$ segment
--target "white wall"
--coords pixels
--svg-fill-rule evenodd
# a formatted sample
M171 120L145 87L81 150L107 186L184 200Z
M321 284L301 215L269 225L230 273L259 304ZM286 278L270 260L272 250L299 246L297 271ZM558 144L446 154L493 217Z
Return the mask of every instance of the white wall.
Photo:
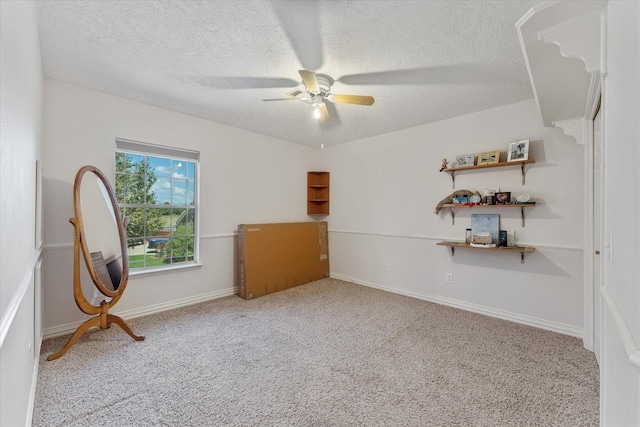
M32 403L37 365L35 354L39 348L40 341L35 326L40 314L36 308L35 295L39 293L35 281L36 271L41 251L35 247L36 175L36 160L40 157L42 96L42 69L35 9L31 2L2 1L0 5L1 28L0 87L1 98L0 113L0 225L2 236L0 243L0 379L0 426L16 426L30 424Z
M630 363L629 357L634 356L637 362L640 358L638 347L640 341L640 198L640 77L640 2L610 1L608 9L607 63L608 67L603 89L605 180L605 226L604 235L605 245L611 245L603 251L604 261L604 273L603 294L611 297L603 301L603 316L601 360L601 425L606 426L640 426L640 371Z
M332 213L330 219L331 263L332 275L361 283L489 314L581 337L583 324L582 235L583 147L557 129L544 128L535 101L531 100L333 147L328 149L332 182ZM465 229L470 227L470 210L458 210L454 226L448 214L434 215L434 207L453 191L450 175L439 172L442 158L499 149L505 152L509 142L526 138L531 139L530 157L537 163L527 166L526 185L522 187L519 167L472 172L459 172L456 176L456 189L482 190L486 187L499 187L502 191L529 192L541 205L526 211L526 226L522 229L519 209L501 211L501 228L515 230L517 243L538 247L521 265L519 255L458 249L453 257L447 248L435 245L440 240L464 240ZM445 285L445 275L453 272L454 284ZM493 213L490 209L475 209L472 213Z
M131 278L127 290L113 312L128 318L183 303L231 294L234 286L234 233L238 224L251 223L309 221L306 211L306 172L323 168L323 151L290 143L208 121L51 80L45 78L43 130L46 142L43 148L43 157L48 166L45 178L45 248L44 255L46 307L56 307L45 311L45 334L51 336L73 330L83 317L72 299L73 230L68 220L73 214L72 186L76 172L82 165L93 165L102 170L113 184L115 139L119 138L200 151L200 260L203 265L199 268ZM85 275L85 289L91 292L92 286Z

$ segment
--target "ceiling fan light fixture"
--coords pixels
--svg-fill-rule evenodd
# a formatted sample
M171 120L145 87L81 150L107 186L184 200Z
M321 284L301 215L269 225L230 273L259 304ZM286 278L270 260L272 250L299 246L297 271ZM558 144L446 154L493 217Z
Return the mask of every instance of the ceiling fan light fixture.
M313 114L314 118L319 119L321 118L321 112L319 104L318 106L313 105L315 106Z

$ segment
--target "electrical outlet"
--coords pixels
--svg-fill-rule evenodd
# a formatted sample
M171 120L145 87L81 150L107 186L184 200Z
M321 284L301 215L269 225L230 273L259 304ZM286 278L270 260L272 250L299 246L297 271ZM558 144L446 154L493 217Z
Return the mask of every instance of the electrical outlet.
M390 270L390 269L389 265L385 265L384 267L384 271L387 272L391 271Z
M446 273L445 278L445 282L448 284L453 284L453 274L451 273Z

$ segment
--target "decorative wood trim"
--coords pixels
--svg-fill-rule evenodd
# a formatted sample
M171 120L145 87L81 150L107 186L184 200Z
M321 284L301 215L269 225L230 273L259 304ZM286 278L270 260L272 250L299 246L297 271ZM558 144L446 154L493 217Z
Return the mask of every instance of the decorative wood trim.
M584 62L586 71L592 73L600 71L600 62L601 58L600 39L601 16L602 10L596 10L596 11L571 19L549 28L544 29L538 33L538 40L548 44L556 44L560 49L560 54L566 58L577 58Z
M576 143L580 145L585 145L585 141L588 136L588 121L583 118L578 118L574 119L552 122L553 126L560 128L564 133L566 135L574 138Z

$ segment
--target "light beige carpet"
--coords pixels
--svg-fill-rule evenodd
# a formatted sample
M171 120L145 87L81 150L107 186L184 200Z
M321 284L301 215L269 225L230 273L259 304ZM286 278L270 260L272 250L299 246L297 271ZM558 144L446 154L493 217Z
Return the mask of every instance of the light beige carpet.
M223 425L252 426L597 426L599 414L599 373L593 354L583 349L581 341L570 337L332 279L326 279L247 302L233 296L129 321L135 332L146 336L146 341L136 342L115 325L109 330L88 333L60 359L48 363L45 356L62 348L68 336L44 341L42 350L33 422L34 426L187 426Z

